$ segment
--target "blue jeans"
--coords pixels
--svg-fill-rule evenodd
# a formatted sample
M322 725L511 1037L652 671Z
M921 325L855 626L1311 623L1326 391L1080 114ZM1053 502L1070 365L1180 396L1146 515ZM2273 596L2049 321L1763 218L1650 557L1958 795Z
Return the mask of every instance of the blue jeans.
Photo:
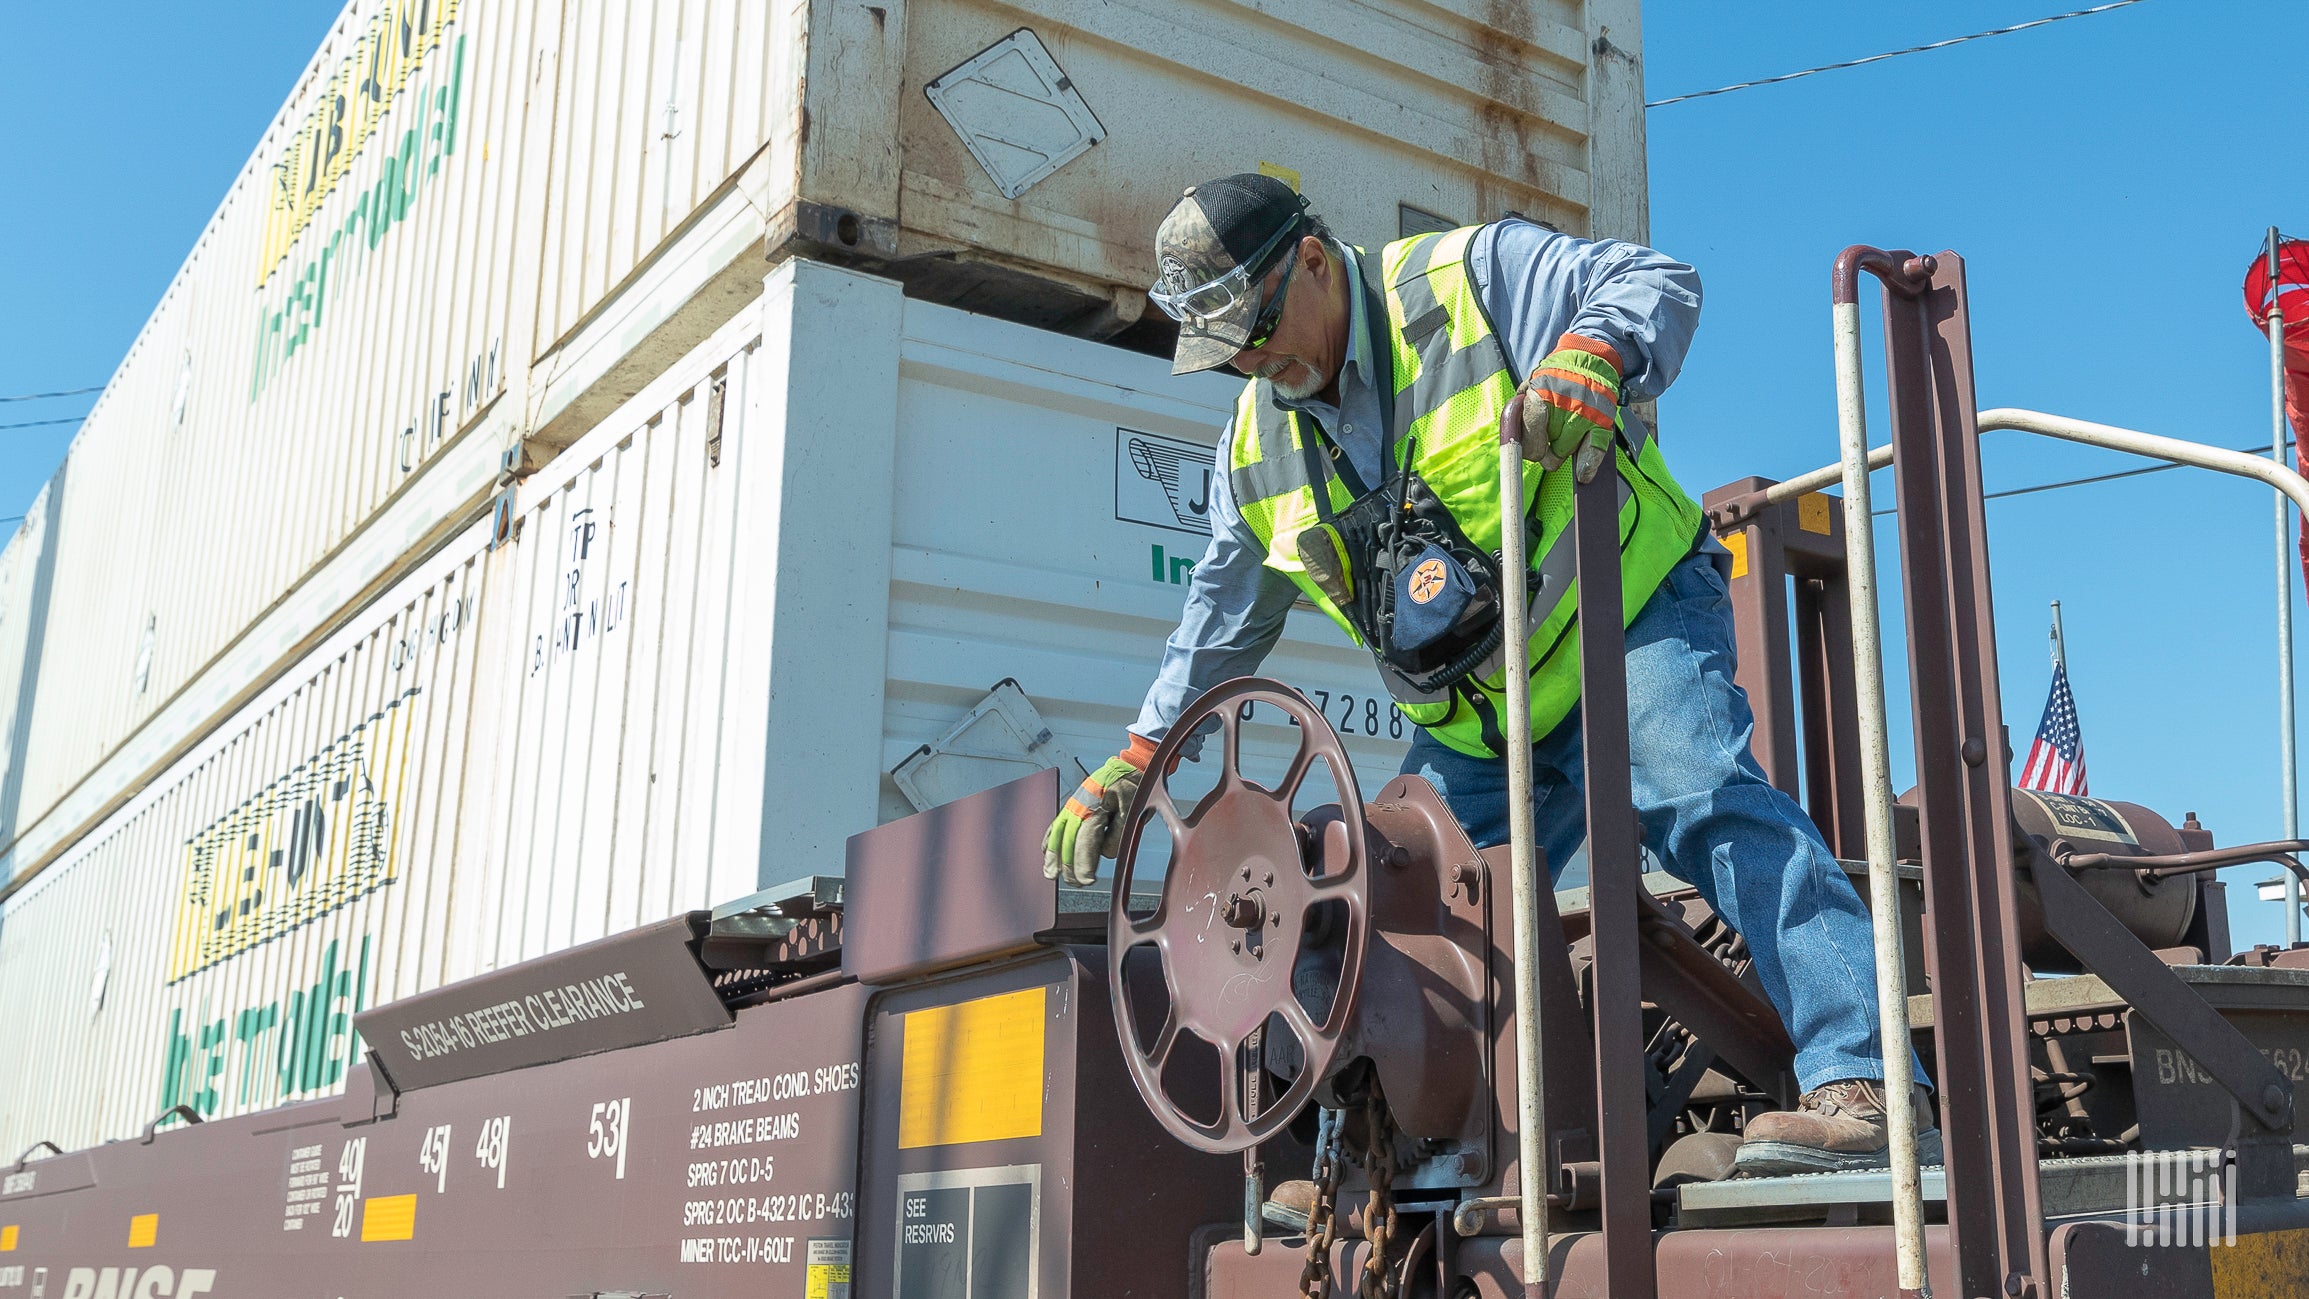
M1836 1080L1883 1078L1870 917L1804 810L1769 783L1748 749L1754 721L1743 691L1734 682L1734 630L1721 554L1696 553L1675 566L1626 631L1633 797L1646 839L1671 874L1696 886L1709 905L1745 938L1758 976L1795 1042L1798 1083L1807 1091ZM1577 711L1534 745L1535 834L1556 876L1585 840L1582 728ZM1402 766L1432 783L1479 847L1508 840L1506 762L1462 755L1421 731Z

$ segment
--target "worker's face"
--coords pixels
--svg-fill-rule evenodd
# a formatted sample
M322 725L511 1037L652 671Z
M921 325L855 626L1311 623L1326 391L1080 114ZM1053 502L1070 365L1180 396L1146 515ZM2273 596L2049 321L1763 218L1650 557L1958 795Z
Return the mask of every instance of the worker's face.
M1332 257L1323 241L1310 235L1301 239L1293 254L1296 265L1278 264L1262 281L1262 310L1282 284L1286 268L1292 271L1279 318L1264 344L1239 351L1228 364L1240 373L1268 380L1277 394L1287 400L1304 400L1331 387L1344 360L1350 314L1345 291L1344 264Z

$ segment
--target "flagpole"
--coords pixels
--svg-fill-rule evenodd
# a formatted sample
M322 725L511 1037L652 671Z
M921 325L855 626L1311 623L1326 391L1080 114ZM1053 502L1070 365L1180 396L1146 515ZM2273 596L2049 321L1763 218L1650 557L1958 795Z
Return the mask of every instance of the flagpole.
M2054 599L2051 603L2051 628L2050 635L2054 664L2065 671L2065 644L2062 625L2060 601Z
M2286 839L2298 838L2298 780L2294 682L2291 572L2294 546L2287 500L2279 493L2275 506L2278 592L2279 684L2283 834ZM2286 464L2284 396L2283 315L2279 273L2279 231L2272 225L2267 232L2266 254L2270 288L2269 312L2266 319L2271 359L2272 405L2272 458ZM2299 880L2288 872L2285 877L2285 942L2290 946L2301 942L2301 897Z

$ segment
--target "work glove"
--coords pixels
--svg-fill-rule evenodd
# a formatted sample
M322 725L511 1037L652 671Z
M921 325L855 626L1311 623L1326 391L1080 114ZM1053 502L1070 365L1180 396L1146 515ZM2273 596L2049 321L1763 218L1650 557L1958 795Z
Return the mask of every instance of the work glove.
M1577 482L1589 482L1608 461L1619 414L1621 363L1616 349L1607 342L1567 332L1522 387L1527 399L1522 406L1525 455L1549 471L1571 462Z
M1095 884L1099 858L1119 855L1124 817L1139 787L1146 768L1156 749L1156 742L1133 734L1129 746L1090 775L1066 802L1046 833L1043 875L1077 888Z

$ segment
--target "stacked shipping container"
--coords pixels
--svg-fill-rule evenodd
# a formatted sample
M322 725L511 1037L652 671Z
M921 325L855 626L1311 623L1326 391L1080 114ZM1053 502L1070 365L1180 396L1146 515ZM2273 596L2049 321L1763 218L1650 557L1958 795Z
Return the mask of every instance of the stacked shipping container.
M169 1103L236 1113L340 1082L352 1010L792 876L839 871L843 837L912 808L889 772L1014 677L1056 734L1035 760L1102 756L1133 711L1200 545L1197 483L1232 384L1173 380L1159 359L924 302L933 295L1103 337L1132 329L1151 272L1146 235L1183 182L1256 163L1293 173L1345 235L1374 243L1413 223L1523 212L1575 229L1641 234L1641 148L1634 5L1183 5L1131 6L454 0L355 0L211 224L0 565L0 1143L128 1136ZM1102 123L1100 141L1010 197L984 123L921 92L982 50L986 78L1051 61ZM1342 717L1370 786L1391 772L1405 730L1336 633L1306 617L1273 664ZM838 252L878 277L786 256Z

